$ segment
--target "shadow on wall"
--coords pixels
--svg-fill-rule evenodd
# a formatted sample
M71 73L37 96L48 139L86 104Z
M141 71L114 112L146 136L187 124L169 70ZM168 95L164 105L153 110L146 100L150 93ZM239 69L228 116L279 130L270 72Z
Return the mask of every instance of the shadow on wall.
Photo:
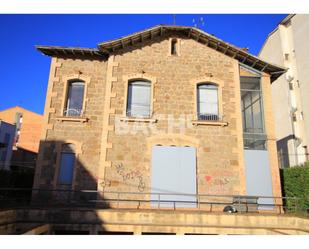
M17 148L13 150L10 169L12 170L19 171L32 171L34 174L34 171L37 159L38 153L25 149L26 148L17 147Z
M291 134L291 135L285 137L277 141L277 147L279 162L279 164L281 168L288 167L290 166L290 161L288 144L290 140L294 140L295 138L295 136Z
M75 144L60 140L54 141L40 141L40 147L38 161L36 169L31 201L29 204L31 208L24 211L20 218L23 223L33 224L37 225L42 223L52 225L51 234L109 234L103 227L103 222L97 214L96 210L111 207L104 200L100 193L96 192L97 188L97 180L80 160L80 148Z

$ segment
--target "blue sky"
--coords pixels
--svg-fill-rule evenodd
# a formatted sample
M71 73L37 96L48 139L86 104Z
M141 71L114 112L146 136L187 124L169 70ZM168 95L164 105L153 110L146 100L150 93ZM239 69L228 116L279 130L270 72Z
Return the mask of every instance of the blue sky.
M0 61L0 110L19 105L25 108L42 114L44 110L45 99L50 63L50 58L41 54L35 49L33 45L56 45L61 46L96 47L96 43L116 38L160 24L173 24L173 15L158 14L138 15L131 14L123 15L107 14L103 15L84 15L68 14L66 15L0 15L0 46L1 50ZM286 15L253 14L243 15L191 14L180 15L176 16L176 25L193 26L192 20L201 17L205 19L205 24L201 29L239 47L249 47L249 53L257 55L268 35Z

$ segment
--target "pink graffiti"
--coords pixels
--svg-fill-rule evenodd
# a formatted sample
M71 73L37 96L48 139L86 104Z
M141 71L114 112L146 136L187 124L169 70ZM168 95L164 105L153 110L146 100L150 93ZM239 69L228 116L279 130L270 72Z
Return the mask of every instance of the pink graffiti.
M212 178L212 177L207 175L206 177L205 175L205 178L206 182L210 182Z

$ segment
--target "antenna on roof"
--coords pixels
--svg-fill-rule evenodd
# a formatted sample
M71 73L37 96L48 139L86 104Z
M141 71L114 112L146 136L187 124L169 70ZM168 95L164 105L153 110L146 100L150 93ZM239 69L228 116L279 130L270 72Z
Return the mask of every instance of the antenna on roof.
M192 20L194 27L195 27L199 29L201 29L201 27L205 25L204 18L202 17L200 17L196 19L194 18L193 17L193 22Z
M176 25L176 14L173 14L173 25Z

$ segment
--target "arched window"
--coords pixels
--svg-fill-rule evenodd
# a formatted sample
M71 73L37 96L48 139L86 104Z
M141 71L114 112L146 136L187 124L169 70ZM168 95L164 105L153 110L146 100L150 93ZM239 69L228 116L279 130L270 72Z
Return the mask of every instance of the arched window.
M61 151L60 164L59 183L59 184L66 185L72 185L74 169L75 161L75 146L72 144L63 144L62 147Z
M219 119L219 115L218 94L218 86L214 84L210 83L202 83L197 86L197 115L199 120L217 120Z
M133 80L135 81L130 81L128 87L127 106L126 115L129 117L142 117L140 118L150 117L151 107L151 82L143 80Z
M73 81L69 82L68 87L66 103L64 113L65 116L81 116L83 111L84 93L85 86L85 82L84 81L76 80L77 81Z

